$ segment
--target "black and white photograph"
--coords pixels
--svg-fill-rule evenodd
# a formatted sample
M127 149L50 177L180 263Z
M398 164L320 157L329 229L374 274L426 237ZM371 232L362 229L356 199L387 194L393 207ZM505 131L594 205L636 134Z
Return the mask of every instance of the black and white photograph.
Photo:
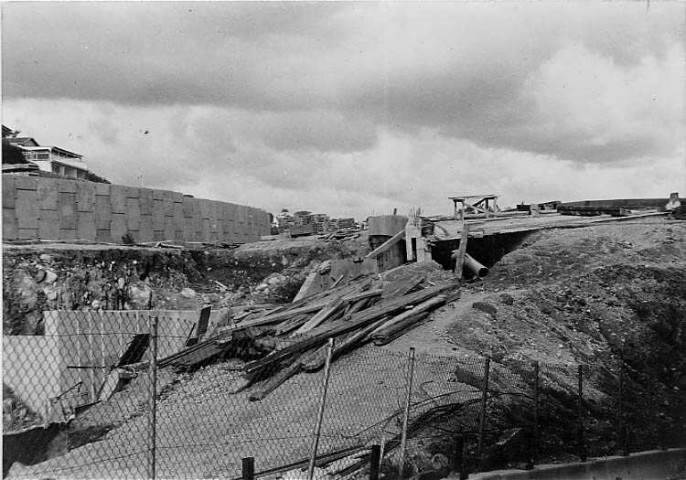
M451 480L686 480L686 3L678 0L601 0L61 1L2 0L0 27L2 157L3 479Z

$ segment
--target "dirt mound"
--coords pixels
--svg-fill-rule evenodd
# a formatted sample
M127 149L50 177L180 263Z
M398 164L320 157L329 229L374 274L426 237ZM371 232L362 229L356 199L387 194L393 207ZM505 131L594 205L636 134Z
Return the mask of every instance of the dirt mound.
M5 246L3 252L3 333L12 334L42 334L42 312L48 310L125 310L148 309L193 310L208 304L218 308L255 301L266 302L290 301L309 272L309 267L323 260L364 254L367 248L363 239L323 240L309 237L304 239L259 242L244 245L237 249L157 249L153 248L75 245L51 245ZM269 287L255 291L266 280Z

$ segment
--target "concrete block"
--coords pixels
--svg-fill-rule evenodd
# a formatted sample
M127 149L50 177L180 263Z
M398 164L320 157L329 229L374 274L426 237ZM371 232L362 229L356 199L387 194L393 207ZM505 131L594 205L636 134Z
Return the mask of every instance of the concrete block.
M109 231L111 224L112 211L111 208L110 197L106 196L95 196L95 221L96 229L101 230L105 230Z
M164 199L162 205L162 209L165 217L173 217L174 215L174 202L169 199Z
M96 196L110 196L111 185L109 184L97 183L92 183L93 186L95 191Z
M200 216L196 216L191 219L191 222L194 236L195 240L193 241L199 241L202 237L203 224L203 220Z
M184 230L182 229L177 229L175 233L175 241L180 242L184 241Z
M57 179L58 189L58 193L76 193L77 189L77 181L73 180L63 179Z
M2 188L3 190L8 189L16 189L16 176L10 175L3 175L2 178Z
M2 188L2 208L11 209L15 208L16 190L14 186L14 182L6 182L3 177Z
M217 239L217 241L224 241L224 221L222 220L217 220L216 224L215 224Z
M191 218L193 214L193 207L194 199L188 197L184 197L183 208L184 219L185 218Z
M33 190L33 191L37 190L38 181L38 177L19 176L15 176L15 188L18 190Z
M126 220L126 215L122 213L113 213L111 219L111 224L110 229L111 233L112 241L116 243L122 243L122 238L128 233L127 229Z
M75 229L60 229L60 240L74 240L78 239L77 230Z
M82 212L93 212L95 208L95 188L91 182L80 182L77 189L76 195L77 207L77 211Z
M225 220L224 223L224 236L230 239L235 235L235 225L234 221L232 219L228 220Z
M60 240L60 223L59 212L56 210L40 210L40 218L38 226L39 236L42 240Z
M18 226L16 217L15 210L2 208L2 231L3 239L7 240L16 239L18 235Z
M138 199L140 195L140 189L136 187L126 186L125 189L125 196L128 198L134 198Z
M178 232L183 230L183 225L185 221L183 209L183 203L174 203L174 223Z
M97 242L101 242L112 243L113 241L110 228L106 228L108 229L97 229L96 232L96 240Z
M210 202L207 200L202 200L200 203L200 208L201 218L206 219L210 217Z
M153 241L163 241L164 239L164 231L162 230L153 230Z
M36 237L37 235L39 206L37 199L37 190L24 190L18 189L16 192L16 203L15 210L18 222L18 227L20 230L25 229L36 229Z
M111 185L110 193L111 205L111 210L113 214L125 214L127 205L126 196L126 187L117 185Z
M140 211L141 215L152 215L154 203L153 196L153 190L145 188L146 189L140 189L140 195L139 199L140 203Z
M59 193L58 210L60 217L60 230L73 230L76 232L77 227L76 208L76 193Z
M18 238L21 239L27 239L34 240L39 238L38 235L38 228L19 228L18 231Z
M152 215L141 215L140 220L140 224L139 233L141 242L150 242L154 241L154 233L153 226Z
M153 200L162 200L166 197L164 197L165 190L163 190L153 189Z
M174 221L173 217L165 217L164 226L164 240L174 241L175 239L176 230L174 225Z
M193 239L194 235L192 222L188 220L184 222L183 229L183 240L186 241L193 241Z
M58 206L59 190L59 185L57 181L52 179L43 179L38 183L37 192L39 203L39 208L43 210L57 210Z
M202 219L202 240L200 241L206 242L210 241L210 223L209 219L204 218L206 219Z
M208 219L209 218L212 224L213 222L215 225L220 216L220 204L217 203L219 202L212 202L211 204L210 202L209 215Z
M171 192L171 199L173 203L183 203L184 197L184 196L182 193L178 192Z
M131 231L138 231L140 227L140 209L139 198L127 198L127 207L126 211L127 223L127 228Z
M77 217L77 234L79 239L89 241L95 241L96 237L96 228L94 214L93 212L78 212Z
M153 200L153 210L152 214L153 220L153 230L160 230L160 231L164 230L164 217L163 200Z

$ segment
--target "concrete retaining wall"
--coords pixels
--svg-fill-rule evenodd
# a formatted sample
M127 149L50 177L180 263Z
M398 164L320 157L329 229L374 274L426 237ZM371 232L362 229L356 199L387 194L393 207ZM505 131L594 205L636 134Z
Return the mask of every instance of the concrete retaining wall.
M128 234L137 242L178 241L243 243L258 240L260 236L270 234L269 213L259 209L230 203L188 197L178 192L51 178L2 175L3 240L55 240L60 241L79 240L115 243L122 243L122 237Z
M51 311L45 313L45 336L3 336L3 379L29 407L45 418L50 417L51 405L50 400L79 384L64 397L63 405L74 407L95 401L110 368L126 350L135 334L149 333L149 319L152 314L158 316L158 358L162 359L182 349L193 325L199 320L199 311ZM207 333L212 332L219 323L228 320L228 310L219 310L211 312ZM147 352L143 358L147 361Z

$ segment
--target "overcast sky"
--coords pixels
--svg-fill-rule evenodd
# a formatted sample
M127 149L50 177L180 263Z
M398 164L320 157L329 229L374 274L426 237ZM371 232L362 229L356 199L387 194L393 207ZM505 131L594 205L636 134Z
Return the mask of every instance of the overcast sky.
M686 194L685 100L686 58L684 39L686 11L684 2L455 2L411 3L386 1L365 3L245 2L2 2L2 122L45 145L56 145L84 154L92 171L116 183L170 189L205 198L243 203L278 213L284 207L358 218L418 206L428 213L450 213L449 196L465 193L497 193L504 207L518 202L628 197L667 197L672 190Z

